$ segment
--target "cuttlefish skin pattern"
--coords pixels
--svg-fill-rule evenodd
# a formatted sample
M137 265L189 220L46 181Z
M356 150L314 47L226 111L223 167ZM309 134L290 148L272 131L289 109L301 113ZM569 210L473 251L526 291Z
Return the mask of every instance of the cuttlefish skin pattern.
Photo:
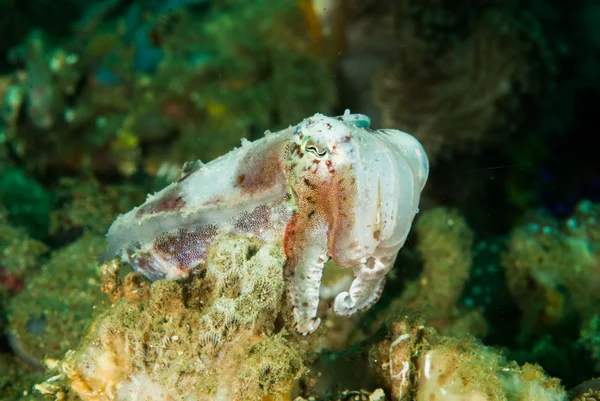
M118 218L108 231L108 255L119 257L150 279L181 279L200 270L205 262L209 247L224 236L245 235L264 241L283 243L286 257L285 273L287 292L295 321L294 329L302 334L313 333L321 322L317 317L322 271L325 263L331 258L340 266L353 270L355 278L348 290L337 295L332 308L337 315L348 316L370 307L380 296L385 279L405 241L418 208L419 198L428 177L428 160L420 143L407 133L390 129L372 130L368 116L346 112L343 116L331 117L317 114L276 133L267 132L264 137L253 142L243 141L242 146L204 165L200 162L186 163L180 179L147 199L145 203Z

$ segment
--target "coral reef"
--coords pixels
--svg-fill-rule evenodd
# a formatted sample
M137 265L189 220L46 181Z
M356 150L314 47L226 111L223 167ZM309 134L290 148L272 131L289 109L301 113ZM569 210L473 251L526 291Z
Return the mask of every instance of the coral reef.
M597 125L597 105L600 100L600 9L596 0L561 1L409 0L58 0L0 1L0 197L0 399L39 401L53 398L64 401L134 399L370 400L578 401L599 399L600 352L599 159L590 127ZM116 216L143 202L144 197L177 179L184 160L211 160L239 144L240 136L256 141L266 129L278 130L311 114L339 115L347 108L419 137L432 161L431 181L423 194L414 229L388 278L380 300L372 309L345 319L332 313L336 295L350 287L354 273L328 262L322 276L317 317L322 319L321 329L306 338L294 334L281 271L284 257L277 245L239 237L225 241L210 251L211 263L181 282L150 282L114 260L99 266L97 256L105 250L103 235Z
M122 293L129 294L96 319L89 334L75 351L70 351L57 366L73 391L84 400L135 400L139 399L244 400L289 399L295 382L305 371L305 362L310 360L304 340L298 341L289 338L282 329L283 279L284 256L281 247L240 237L221 241L212 250L202 278L197 278L188 283L158 281L136 295L130 289ZM110 293L114 302L119 299L114 265L106 271L104 290ZM57 394L60 390L53 381L41 385L40 390Z
M508 293L517 308L512 314L519 319L502 327L494 327L496 341L509 347L509 355L520 361L536 361L542 364L549 373L560 376L565 382L572 385L599 371L597 319L599 298L598 223L598 205L588 201L581 201L573 215L567 219L559 220L539 211L533 212L524 223L514 228L508 239L501 258ZM512 340L502 340L509 332Z
M405 318L392 323L385 338L373 346L370 357L373 368L378 371L385 387L391 391L392 399L424 401L459 401L474 400L489 401L504 400L535 401L539 400L552 401L565 401L565 392L557 379L549 378L539 366L527 364L521 367L515 363L506 361L498 352L469 339L456 339L438 335L433 329L424 327L418 322Z

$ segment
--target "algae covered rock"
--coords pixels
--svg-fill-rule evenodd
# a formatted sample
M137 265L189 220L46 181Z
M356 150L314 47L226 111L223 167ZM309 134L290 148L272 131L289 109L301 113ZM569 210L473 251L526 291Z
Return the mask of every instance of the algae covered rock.
M104 248L104 238L86 235L73 243L54 252L49 262L42 266L40 272L27 281L26 289L12 299L9 308L10 341L14 352L32 364L39 364L43 358L60 358L66 351L75 347L87 331L95 313L102 309L105 297L100 290L100 272L97 262L97 258Z
M436 317L450 314L463 290L471 269L472 257L473 233L462 216L455 210L444 208L437 208L426 211L417 221L415 228L419 239L418 246L418 251L423 261L423 273L419 280L409 284L403 295L403 301L409 304L413 310L425 310Z
M0 400L40 401L47 400L43 395L31 390L34 385L42 380L47 376L43 370L33 368L24 361L11 353L4 352L0 352Z
M597 313L600 300L600 205L587 201L583 201L578 204L573 215L565 221L559 221L550 217L543 216L532 219L527 223L516 227L511 234L507 247L502 259L507 284L511 295L523 313L523 326L530 331L537 332L558 325L571 315L579 316L584 322Z
M282 266L285 260L281 247L271 244L263 245L245 238L235 238L221 241L212 250L202 276L186 283L163 281L154 282L146 294L136 298L131 288L123 291L127 295L96 320L88 336L75 351L69 352L60 364L63 377L68 379L68 386L84 400L246 400L289 399L292 387L305 370L304 363L307 356L301 344L287 338L280 315L284 291ZM104 285L116 301L114 285ZM46 383L39 387L47 389Z
M11 296L17 293L23 289L25 280L32 274L38 270L42 258L49 248L42 242L31 237L24 228L13 226L9 220L8 211L0 204L0 313L2 317L0 320L4 320L4 302Z
M466 310L459 301L471 273L473 261L473 232L462 215L457 210L442 207L438 207L426 211L420 215L415 224L415 229L418 240L417 250L423 265L421 276L408 282L402 294L392 301L390 305L378 318L378 323L392 318L401 313L418 314L426 320L426 324L433 327L444 334L459 337L470 335L482 336L487 331L487 324L481 312L476 309Z
M470 339L458 339L438 335L432 328L428 328L409 318L405 317L391 324L384 339L376 343L371 350L371 361L373 369L377 371L382 383L390 392L393 400L436 401L564 401L567 395L557 379L548 377L539 366L528 364L520 366L514 362L509 362L497 351Z

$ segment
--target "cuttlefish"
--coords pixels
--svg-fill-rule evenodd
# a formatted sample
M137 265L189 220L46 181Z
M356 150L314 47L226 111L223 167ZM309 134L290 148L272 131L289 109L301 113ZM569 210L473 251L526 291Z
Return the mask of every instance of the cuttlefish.
M336 296L332 309L337 315L348 316L368 308L377 301L382 291L385 279L406 239L418 207L420 195L428 177L428 160L421 144L408 133L392 129L372 130L368 116L346 112L343 116L331 117L317 114L276 133L266 132L264 137L253 142L243 141L242 146L206 164L198 162L186 163L180 179L148 198L145 203L118 218L108 231L108 255L119 257L151 280L184 278L201 270L211 245L224 236L245 235L264 241L283 243L286 259L284 274L289 302L293 312L295 330L303 334L313 333L321 324L317 314L322 273L325 264L331 257L337 265L353 270L355 278L349 288Z

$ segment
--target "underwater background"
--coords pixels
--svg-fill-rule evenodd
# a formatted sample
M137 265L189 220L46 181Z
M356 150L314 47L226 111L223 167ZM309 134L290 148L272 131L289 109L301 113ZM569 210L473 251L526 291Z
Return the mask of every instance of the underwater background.
M0 400L464 400L600 400L600 351L600 165L597 118L600 101L600 3L594 0L547 1L423 0L0 0ZM347 109L370 116L372 128L395 128L412 134L422 143L430 162L429 177L411 233L388 277L381 299L371 309L348 318L335 317L329 308L334 289L347 285L350 272L328 264L323 277L320 331L305 337L292 332L287 322L281 248L239 237L217 243L206 273L189 281L149 281L116 261L100 262L110 223L179 177L183 163L200 159L206 163L240 145L242 137L252 141L318 114L341 115Z

